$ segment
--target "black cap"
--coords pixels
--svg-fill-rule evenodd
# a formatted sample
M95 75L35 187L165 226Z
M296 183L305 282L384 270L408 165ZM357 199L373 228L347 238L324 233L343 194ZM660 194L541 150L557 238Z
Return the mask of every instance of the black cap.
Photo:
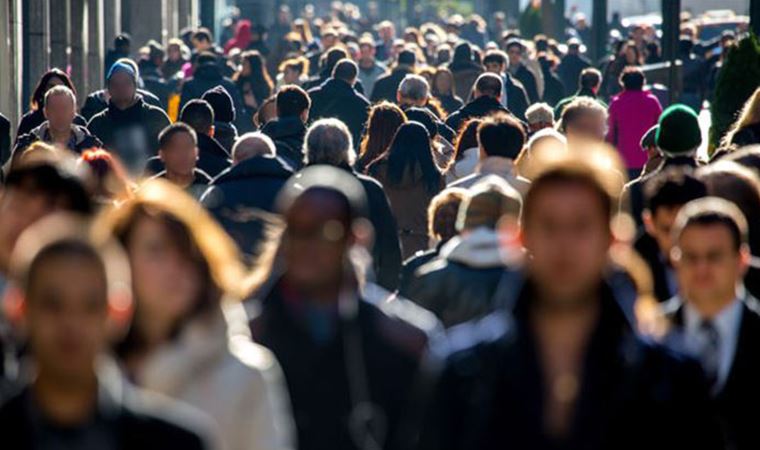
M214 112L215 121L229 123L235 120L236 113L234 105L231 97L227 90L222 85L217 85L217 86L208 90L202 95L201 99L207 101L211 106Z

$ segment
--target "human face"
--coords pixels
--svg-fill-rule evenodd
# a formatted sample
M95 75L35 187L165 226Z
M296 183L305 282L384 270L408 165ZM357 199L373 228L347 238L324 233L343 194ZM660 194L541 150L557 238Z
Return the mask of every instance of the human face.
M136 92L136 86L133 79L127 73L121 72L116 72L110 79L108 83L108 89L111 99L117 107L123 108L131 105L134 100Z
M662 255L668 258L673 246L671 232L676 216L681 208L681 204L676 206L662 206L656 209L654 213L647 211L643 215L646 232L655 239Z
M485 65L486 72L497 74L502 74L504 71L503 65L498 63L490 62L486 64Z
M569 141L580 140L590 140L600 142L604 141L607 130L606 120L603 114L592 112L587 112L576 117L572 123L568 123L565 129L567 137Z
M743 276L746 270L746 260L739 251L735 248L731 234L727 227L719 224L709 225L695 225L686 226L677 241L677 247L673 253L673 261L676 269L680 292L686 300L692 302L698 309L708 309L718 303L733 300L736 294L736 286Z
M205 40L198 39L194 37L191 41L195 49L198 53L208 50L211 46L211 43Z
M167 55L169 60L173 61L177 61L181 59L181 51L179 46L177 45L170 45L167 50Z
M62 381L80 382L93 372L93 363L107 341L107 285L102 266L91 258L83 255L57 255L46 258L36 269L26 296L26 326L32 351L41 371Z
M444 93L449 93L452 88L452 81L448 74L444 73L439 75L435 77L435 85L437 92Z
M521 63L522 55L522 51L518 46L513 46L507 50L507 54L508 54L511 66L517 66Z
M187 316L200 299L202 273L198 265L177 247L168 227L162 222L152 217L144 216L138 219L129 237L128 250L133 276L133 288L136 300L136 320L151 339L160 340L165 339L179 320Z
M360 46L360 58L363 60L370 60L374 59L376 51L374 45L364 44Z
M535 283L544 293L543 297L559 306L568 306L587 301L599 284L606 266L611 239L609 219L603 212L603 205L591 187L576 183L558 183L542 187L534 196L530 214L523 218L523 243L529 254L529 271Z
M187 176L191 176L195 168L198 157L198 149L190 134L185 132L181 132L173 135L164 147L159 150L159 157L164 163L167 172L178 175Z
M292 68L286 68L283 75L283 79L286 84L294 84L298 83L301 74L299 71L295 70Z
M76 104L66 95L55 95L48 98L44 108L44 114L49 123L50 127L55 130L64 130L70 128L76 114Z
M21 189L17 187L11 187L0 194L0 268L7 269L13 247L21 233L28 227L41 218L53 211L55 206L49 199L28 189Z

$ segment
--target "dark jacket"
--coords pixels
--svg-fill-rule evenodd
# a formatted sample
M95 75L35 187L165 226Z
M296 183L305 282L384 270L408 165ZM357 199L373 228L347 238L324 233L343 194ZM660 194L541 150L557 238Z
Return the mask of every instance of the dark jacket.
M665 260L662 255L656 240L646 232L642 232L637 238L634 244L635 249L647 264L651 272L654 284L654 294L658 301L664 302L670 299L676 293L671 291L668 281L668 267Z
M213 179L201 169L196 168L193 172L194 174L194 181L188 186L185 189L188 193L196 199L200 199ZM166 179L166 171L164 170L151 177L154 179Z
M542 71L544 80L544 88L542 101L553 107L565 97L565 86L557 75L548 67L542 67Z
M743 300L742 314L736 349L730 371L724 384L713 400L722 426L728 449L747 450L760 448L760 436L757 431L757 416L753 413L760 402L760 350L757 344L760 340L760 306L754 297L749 297ZM679 349L678 335L683 332L684 323L683 312L683 303L679 298L675 297L663 306L664 311L674 326L666 340Z
M234 124L230 122L226 122L214 121L214 138L227 152L231 154L234 143L238 137L238 131Z
M566 89L575 89L579 84L580 73L586 68L592 66L589 60L578 54L567 54L562 59L560 63L557 67L557 73Z
M148 61L141 65L140 70L141 78L142 78L145 90L155 95L158 99L163 110L167 110L169 97L172 91L172 88L170 84L164 77L159 67L154 66L151 62Z
M713 418L705 382L697 363L640 338L619 307L611 289L605 285L600 288L601 311L588 345L572 421L565 440L557 442L544 432L544 391L538 344L529 324L529 305L534 295L530 282L517 294L513 317L501 310L477 322L464 324L450 331L448 357L438 382L419 449L446 449L501 448L546 450L567 449L659 449L684 448L723 449L719 429Z
M356 444L353 438L358 431L362 439L366 413L372 413L372 419L382 421L385 438L378 448L389 450L407 448L402 442L411 438L413 430L408 429L414 408L423 355L427 350L428 334L404 319L404 315L386 313L387 303L382 309L362 299L351 298L359 304L354 316L338 316L337 311L323 311L330 319L329 331L319 341L308 324L308 306L301 297L281 281L262 300L261 313L250 322L253 339L271 350L281 365L289 390L300 450L358 450L365 447ZM361 404L374 407L364 411L365 419L360 419L357 407ZM361 424L349 425L354 420L362 420Z
M38 109L36 110L31 110L23 115L16 131L16 139L24 135L29 133L34 129L40 126L46 119L42 109ZM73 122L75 125L86 126L87 124L88 117L83 117L84 113L81 115L77 114Z
M526 119L525 114L530 104L525 87L517 80L507 73L503 79L507 96L507 107L518 119L525 121Z
M461 98L455 95L440 95L436 96L447 115L453 113L462 107L464 103Z
M240 119L245 116L244 112L245 108L242 98L237 87L233 81L223 76L220 68L217 64L209 63L198 67L191 78L185 81L182 88L179 111L181 111L185 104L192 99L200 99L206 91L215 87L220 86L224 87L231 97L237 113L235 118ZM244 127L241 129L248 129Z
M459 98L468 99L471 97L472 89L478 77L483 73L483 69L480 64L472 63L460 68L453 67L451 68L454 80L455 93Z
M267 217L275 214L275 200L283 185L293 174L292 169L284 162L278 158L261 156L248 159L231 166L215 178L201 198L201 202L214 216L235 241L246 257L256 256L258 248L263 241L265 226L268 222Z
M103 89L93 92L87 96L84 104L81 109L81 114L85 121L88 121L96 114L108 108L108 97L107 90ZM147 104L163 109L165 109L158 97L151 92L141 89L137 89L137 93ZM82 124L86 126L86 122Z
M737 131L732 138L731 143L741 147L760 143L760 123L756 123L742 128Z
M524 85L530 103L532 104L539 101L539 97L537 83L535 75L524 64L520 64L513 76Z
M90 132L102 142L106 148L116 153L125 165L132 173L144 164L148 158L157 154L158 150L158 136L162 130L170 124L170 120L163 110L145 103L142 97L138 97L135 104L123 110L119 109L110 102L108 108L93 116L87 126Z
M98 148L103 145L101 141L90 133L86 127L72 124L72 137L67 144L67 148L73 152L80 154L87 149ZM52 143L47 120L27 134L19 137L13 149L11 157L16 157L34 143L40 141L48 143Z
M364 96L355 91L353 87L343 80L331 78L319 87L309 90L308 93L312 101L309 120L313 121L322 118L328 118L333 117L339 119L345 123L352 135L354 144L360 142L363 130L368 118L370 104Z
M11 148L11 125L9 120L4 116L0 113L0 165L4 164L10 156Z
M278 156L286 160L290 166L297 170L301 168L304 160L303 147L306 130L305 125L298 116L288 117L276 118L268 122L260 130L274 141Z
M448 117L445 124L454 130L459 130L462 125L469 119L475 117L483 117L495 112L499 112L512 113L495 98L484 95L471 101L459 110Z
M394 103L396 103L397 90L404 77L413 72L410 68L402 66L395 69L390 73L377 79L374 86L370 99L372 104L385 100Z

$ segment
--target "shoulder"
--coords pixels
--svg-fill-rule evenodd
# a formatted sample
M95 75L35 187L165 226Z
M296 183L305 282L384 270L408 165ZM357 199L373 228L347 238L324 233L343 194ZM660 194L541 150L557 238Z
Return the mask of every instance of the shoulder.
M440 331L440 324L432 313L405 299L393 296L376 303L372 303L367 300L360 300L359 318L361 323L362 318L372 324L373 328L387 345L399 352L413 358L420 358L426 353L433 339Z
M165 119L169 121L168 115L160 108L156 106L152 105L148 103L143 103L143 108L146 113L155 118Z
M499 359L509 345L516 338L515 327L512 317L504 311L497 311L479 319L456 325L448 329L445 338L435 341L432 350L437 359L444 361L444 365L449 372L471 372L482 368L482 363L492 359Z

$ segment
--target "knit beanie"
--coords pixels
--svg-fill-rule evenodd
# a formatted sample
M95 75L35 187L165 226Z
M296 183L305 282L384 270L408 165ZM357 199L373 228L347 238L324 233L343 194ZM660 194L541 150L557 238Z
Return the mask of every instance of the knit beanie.
M118 73L124 73L128 74L133 81L136 86L137 84L137 74L132 66L128 64L121 62L115 62L111 67L107 75L107 81L109 82L114 75Z
M662 152L669 156L685 156L693 152L701 145L702 137L697 115L692 109L685 105L681 104L674 104L666 109L661 115L658 124L658 129L656 133L656 143Z
M214 112L215 121L229 123L235 120L236 113L232 99L227 90L222 85L217 85L217 86L208 90L202 95L201 99L207 101L211 106Z

